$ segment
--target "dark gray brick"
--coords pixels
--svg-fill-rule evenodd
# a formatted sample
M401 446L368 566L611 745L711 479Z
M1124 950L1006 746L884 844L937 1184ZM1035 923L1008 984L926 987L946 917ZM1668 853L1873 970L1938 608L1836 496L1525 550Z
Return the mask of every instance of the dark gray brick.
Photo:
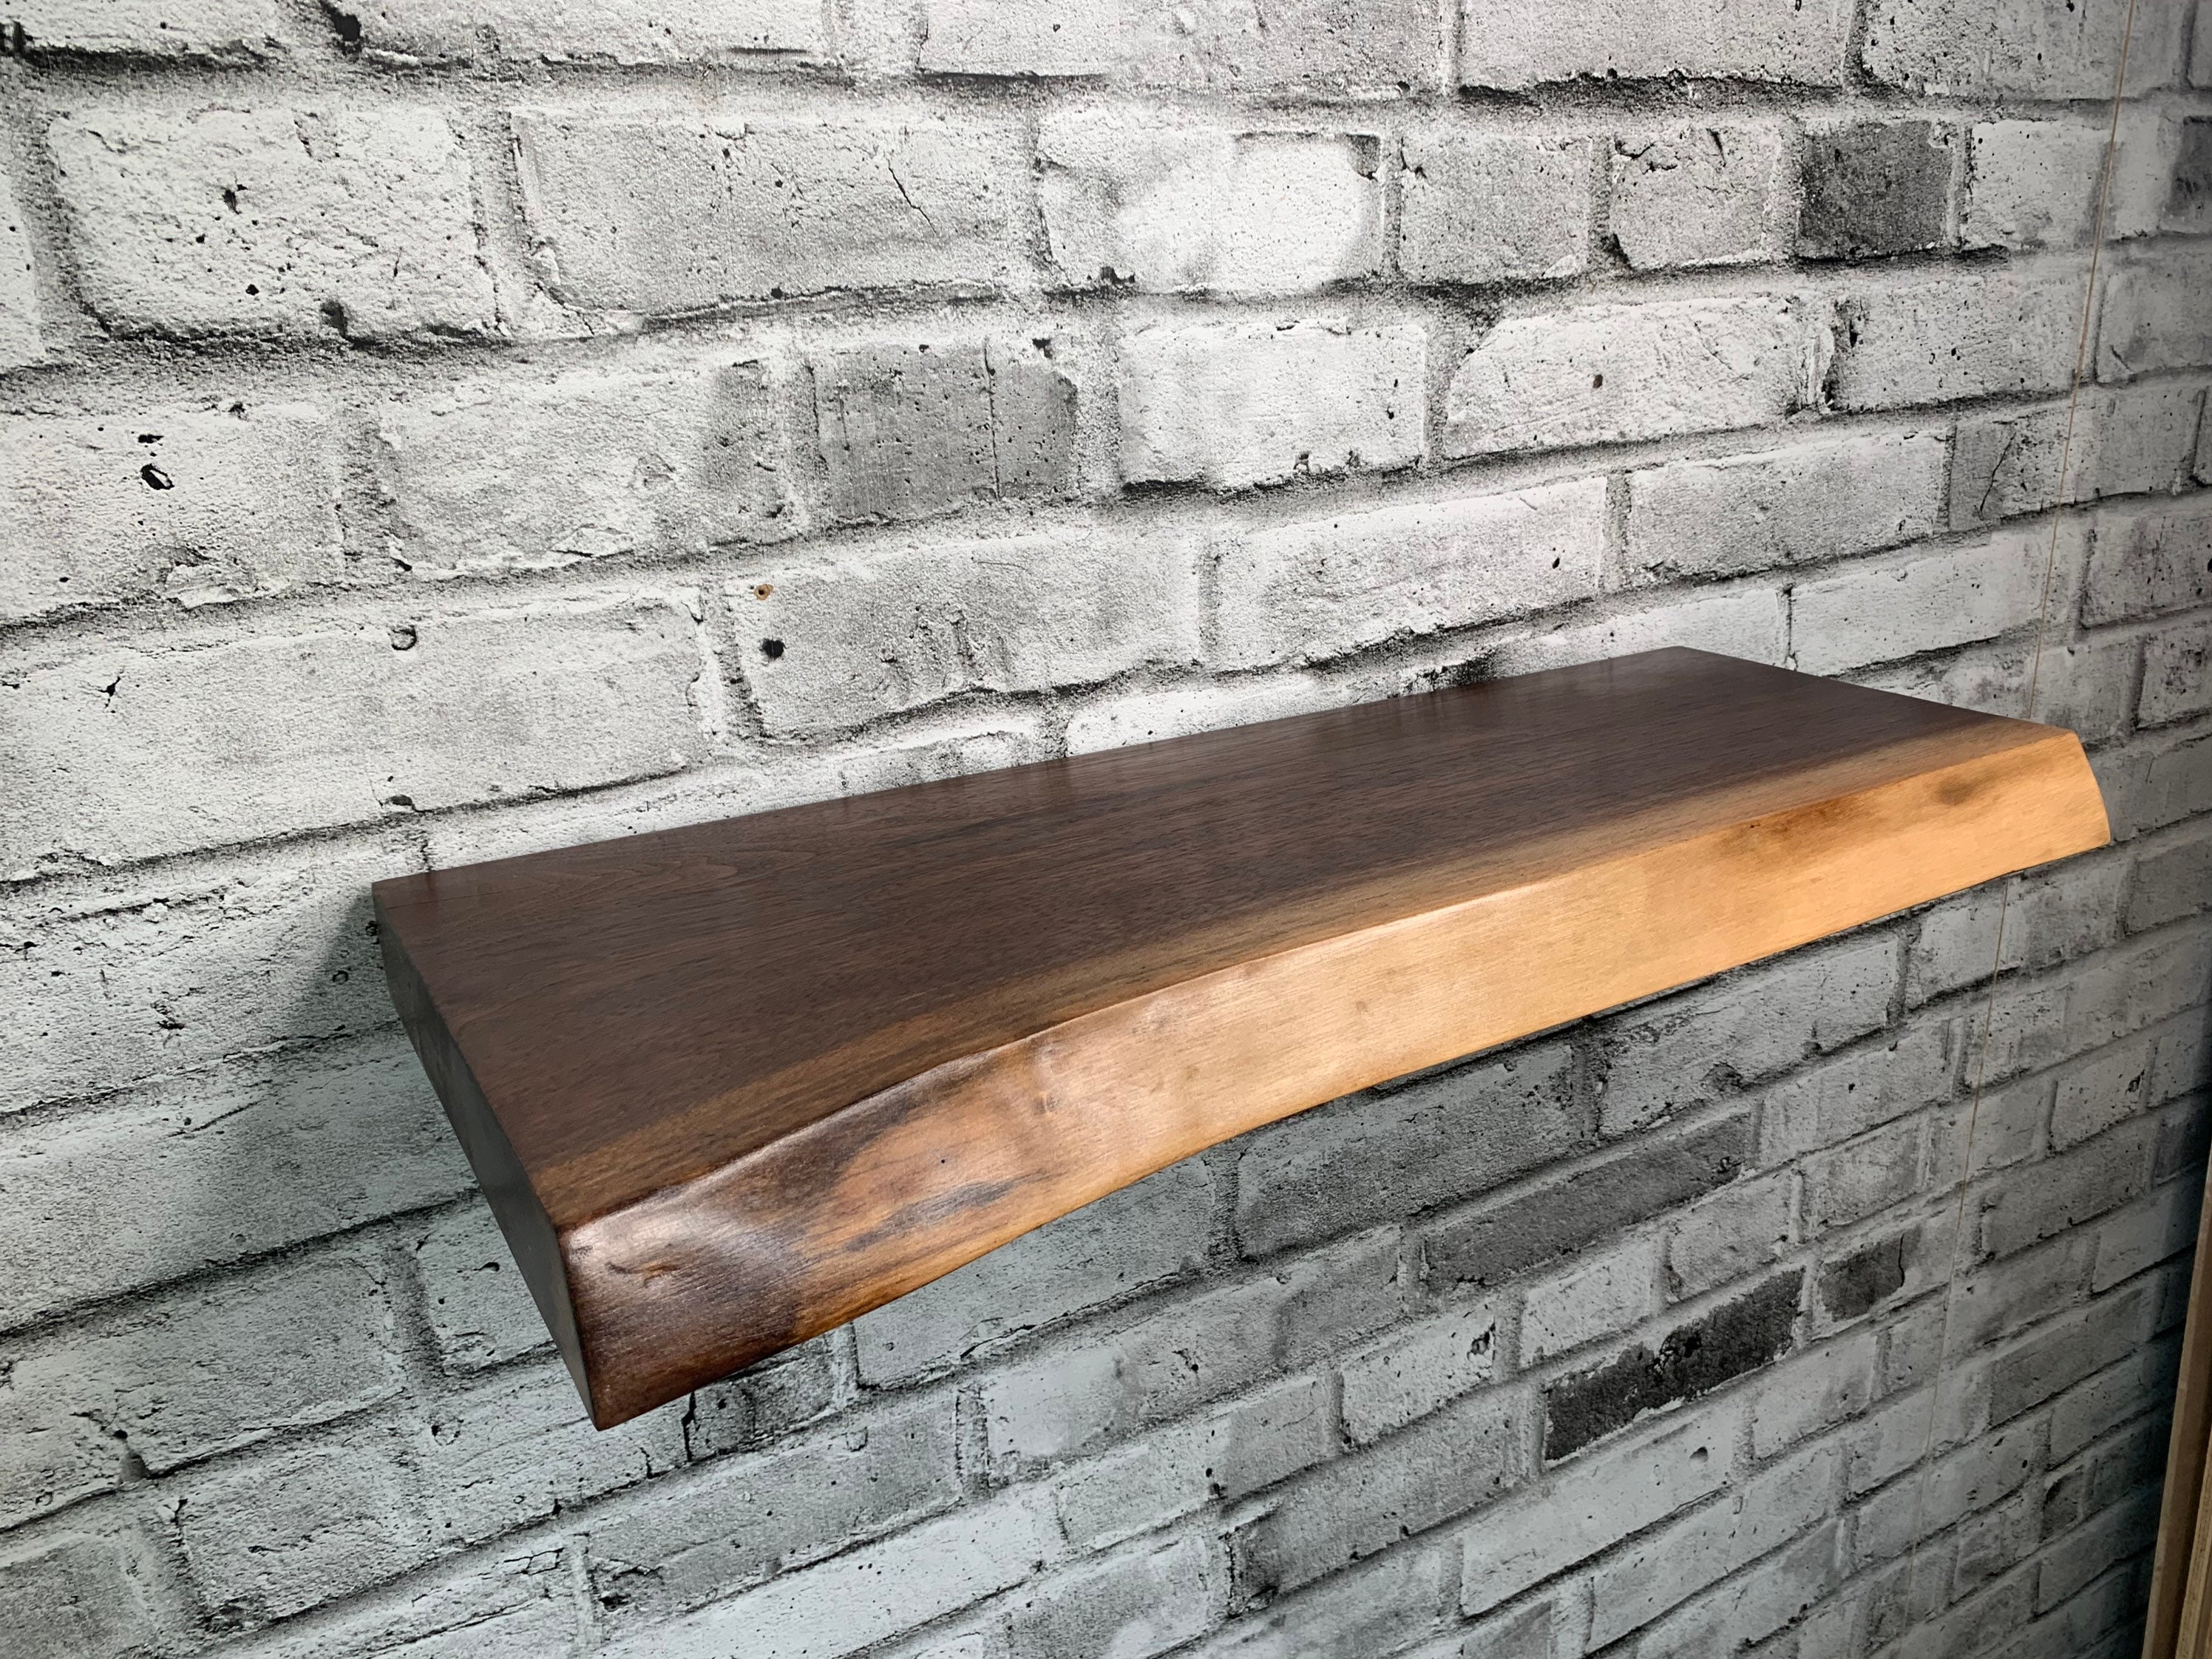
M1823 1267L1818 1285L1823 1307L1832 1318L1844 1321L1861 1316L1902 1287L1922 1245L1922 1229L1916 1227L1866 1245Z
M2163 218L2165 228L2192 233L2212 231L2212 118L2196 117L2182 122L2177 163ZM2200 13L2199 28L2205 27Z
M1753 1118L1739 1114L1687 1133L1633 1143L1627 1151L1560 1181L1471 1213L1449 1218L1428 1230L1422 1241L1424 1279L1432 1288L1496 1285L1532 1267L1556 1260L1596 1239L1698 1197L1733 1180L1753 1158L1756 1146Z
M1797 250L1807 258L1857 258L1926 249L1940 245L1945 235L1955 137L1950 130L1926 121L1863 123L1808 134L1805 143L1801 178L1802 204Z
M1544 1390L1544 1457L1555 1462L1655 1409L1693 1397L1770 1362L1788 1350L1792 1340L1803 1274L1801 1271L1784 1274L1668 1333L1656 1353L1641 1344L1602 1365L1565 1377Z

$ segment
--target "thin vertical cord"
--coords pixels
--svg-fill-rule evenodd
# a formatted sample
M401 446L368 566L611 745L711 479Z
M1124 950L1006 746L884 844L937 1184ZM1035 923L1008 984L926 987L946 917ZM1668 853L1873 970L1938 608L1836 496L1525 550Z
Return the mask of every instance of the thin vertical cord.
M1936 1363L1915 1492L1906 1587L1906 1613L1917 1605L1917 1578L1926 1492L1949 1358L1953 1309L1957 1297L1966 1204L1973 1171L1973 1155L1999 980L2002 976L2012 881L2002 884L1992 963L1987 986L1979 1042L1975 1044L1973 1077L1954 1213L1950 1272L1947 1277ZM2087 369L2099 267L2105 240L2109 198L2118 159L2118 138L2136 4L2130 0L2123 31L2075 355L2073 365L2057 471L2049 514L2050 530L2023 719L2034 718L2081 390Z

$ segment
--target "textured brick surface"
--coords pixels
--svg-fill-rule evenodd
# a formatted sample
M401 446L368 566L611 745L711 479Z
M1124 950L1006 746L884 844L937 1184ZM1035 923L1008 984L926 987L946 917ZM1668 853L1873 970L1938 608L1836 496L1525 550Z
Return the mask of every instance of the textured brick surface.
M1054 264L1065 284L1076 288L1130 285L1146 291L1218 290L1236 293L1296 293L1375 275L1382 260L1382 202L1376 141L1367 136L1253 132L1146 122L1121 112L1083 112L1047 120L1039 133L1040 198Z
M1573 78L1667 78L1678 76L1834 85L1842 80L1850 15L1840 7L1798 6L1784 0L1757 0L1734 7L1696 3L1657 5L1634 14L1595 9L1565 0L1540 0L1534 5L1510 3L1508 0L1463 0L1461 80L1465 85L1514 88Z
M16 621L62 611L162 595L189 606L273 592L301 584L331 581L344 574L337 517L338 478L327 422L313 406L282 404L252 409L238 403L229 413L169 407L93 419L15 418L0 423L0 443L16 464L0 484L0 532L12 551L0 578L0 621Z
M1321 659L1407 634L1431 634L1593 595L1599 588L1605 547L1606 489L1596 480L1425 506L1395 507L1252 532L1222 548L1216 568L1217 614L1224 647L1217 653L1224 666L1243 667L1297 658Z
M933 121L903 125L666 121L547 113L520 117L517 125L524 208L542 243L550 275L560 291L583 304L648 312L689 312L739 300L915 283L988 284L1006 273L1014 263L1012 191L1002 180L1012 141L992 128Z
M461 3L459 0L382 0L357 18L360 46L374 57L408 64L471 60L488 55L562 63L604 59L620 64L714 62L761 52L815 52L825 44L823 9L805 0L766 0L729 14L690 7L671 9L637 0L587 8L568 0L550 3Z
M1781 256L1797 208L1784 168L1789 149L1783 131L1765 126L1713 126L1688 128L1616 140L1612 153L1608 229L1624 258L1637 270L1759 263Z
M181 118L118 109L73 112L48 134L87 301L105 324L124 332L189 335L249 333L373 339L423 332L486 333L495 324L492 281L479 259L470 175L457 136L441 118L423 112L210 111Z
M2186 2L2137 7L2128 98L2110 111L2122 8L2059 0L1306 0L1267 8L984 0L754 3L24 0L0 17L0 1649L49 1656L1074 1659L1087 1653L1237 1659L2118 1659L2134 1651L2212 1122L2212 434L2206 290L2212 17ZM605 1434L594 1432L390 1006L367 890L379 878L1433 690L1677 643L2075 729L2105 789L2117 844L1314 1109L1168 1168L866 1315ZM1387 842L1419 793L1368 801L1359 833ZM2090 385L2068 398L2088 301Z
M1407 277L1423 283L1476 283L1568 277L1584 270L1588 258L1592 146L1586 141L1560 141L1436 130L1408 137L1403 147L1400 188L1399 268Z
M1225 488L1279 483L1296 476L1406 467L1424 454L1425 351L1422 331L1412 325L1355 330L1306 323L1284 329L1220 324L1139 330L1122 347L1119 379L1123 475L1130 483L1194 482Z
M1798 252L1814 258L1854 258L1910 252L1936 246L1947 234L1954 139L1949 129L1925 121L1862 124L1820 129L1805 136L1802 177L1802 202L1797 239Z
M1451 456L1577 446L1764 424L1812 401L1828 347L1825 307L1807 300L1768 298L1657 301L1635 306L1593 306L1548 318L1512 318L1498 324L1455 368L1447 397L1442 448Z

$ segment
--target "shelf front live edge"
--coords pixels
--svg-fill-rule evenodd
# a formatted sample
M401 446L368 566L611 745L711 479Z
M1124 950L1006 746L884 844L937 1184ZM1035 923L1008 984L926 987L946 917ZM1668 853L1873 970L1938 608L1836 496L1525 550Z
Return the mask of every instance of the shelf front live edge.
M597 1424L607 1427L916 1288L1024 1232L1212 1144L1349 1091L1674 987L2109 839L2100 794L2074 734L1699 653L1673 650L379 883L374 895L394 1000Z

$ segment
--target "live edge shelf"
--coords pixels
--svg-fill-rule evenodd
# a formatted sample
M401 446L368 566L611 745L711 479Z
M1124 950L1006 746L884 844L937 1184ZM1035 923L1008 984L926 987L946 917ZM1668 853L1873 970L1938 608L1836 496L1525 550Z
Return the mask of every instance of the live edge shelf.
M374 892L388 975L401 1014L596 1423L609 1426L916 1288L1022 1233L1212 1144L1344 1093L1720 971L2008 872L2106 844L2106 817L2074 734L1682 649L378 883Z

